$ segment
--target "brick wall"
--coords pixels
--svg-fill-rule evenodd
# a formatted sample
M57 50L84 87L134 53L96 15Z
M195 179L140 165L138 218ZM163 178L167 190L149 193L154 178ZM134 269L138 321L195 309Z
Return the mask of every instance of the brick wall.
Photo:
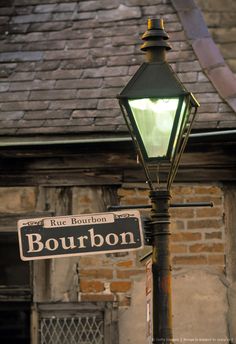
M211 268L223 273L225 262L224 203L223 191L220 185L213 185L195 184L189 185L174 186L172 190L172 203L179 202L193 202L210 201L214 202L214 208L171 208L172 222L171 220L172 241L171 248L173 260L173 266L175 271L185 268ZM142 251L133 252L81 257L79 265L80 291L80 300L86 301L103 300L110 300L119 301L121 307L130 305L133 285L134 281L139 278L144 278L144 264L140 263L139 258L151 249L147 247ZM144 204L148 202L148 190L140 185L130 185L118 189L118 194L121 204ZM148 213L145 211L141 211L143 215Z
M79 273L80 277L80 301L118 301L120 306L129 306L130 304L133 279L137 276L143 273L143 267L136 264L136 256L132 253L115 253L117 254L98 255L93 257L89 256L80 258L80 269Z
M135 278L143 274L144 268L137 260L136 253L122 252L120 253L103 254L91 255L87 255L79 258L78 273L79 284L78 288L79 292L78 298L82 301L118 301L121 306L130 306L131 294L133 287L133 282ZM73 214L102 212L106 211L106 205L112 203L109 199L111 193L106 194L106 189L99 187L74 187L73 190L72 210ZM116 199L116 188L112 191L110 191Z
M195 184L195 185L188 185L174 186L172 189L172 203L195 202L205 202L210 201L214 202L214 207L188 208L171 208L170 211L172 219L171 223L172 239L172 251L174 267L187 266L192 265L196 266L201 265L212 265L224 267L224 244L225 240L224 229L224 201L223 192L220 186L214 185ZM148 190L137 188L127 188L119 189L119 194L122 204L143 204L147 203L148 197Z

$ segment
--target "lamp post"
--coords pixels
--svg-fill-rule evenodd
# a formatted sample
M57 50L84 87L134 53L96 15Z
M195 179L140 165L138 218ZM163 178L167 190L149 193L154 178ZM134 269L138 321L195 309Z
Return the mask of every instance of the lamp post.
M150 197L152 205L149 226L151 235L150 239L152 247L152 272L153 276L152 301L152 324L152 340L153 344L172 342L171 281L170 239L170 231L169 227L170 221L169 210L170 188L177 171L180 159L187 142L194 118L199 104L192 94L186 90L166 60L166 51L171 49L167 41L169 35L164 31L163 19L148 19L148 30L142 36L144 42L140 49L146 53L147 62L143 63L135 74L118 96L120 106L137 152L138 157L144 169L147 182L150 188ZM164 180L160 180L159 171L163 166L168 175ZM154 181L153 174L156 170L155 177L157 181Z

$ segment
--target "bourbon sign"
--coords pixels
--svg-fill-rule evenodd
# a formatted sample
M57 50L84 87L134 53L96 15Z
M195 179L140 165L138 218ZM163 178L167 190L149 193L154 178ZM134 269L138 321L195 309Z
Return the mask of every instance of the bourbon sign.
M119 211L121 212L90 214L82 215L53 217L21 220L18 221L18 232L21 260L27 260L42 259L80 255L100 253L108 253L139 249L143 247L143 238L140 214L138 211Z

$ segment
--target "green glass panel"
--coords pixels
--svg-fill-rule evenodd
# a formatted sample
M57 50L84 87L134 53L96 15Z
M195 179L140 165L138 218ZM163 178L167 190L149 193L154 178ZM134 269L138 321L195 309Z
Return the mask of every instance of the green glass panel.
M186 125L186 121L188 117L188 110L186 108L186 101L184 100L182 104L182 107L180 113L179 120L178 122L177 129L175 137L173 144L172 156L174 153L176 148L177 142L179 138L180 133L180 129L183 133L184 128ZM182 138L182 135L181 136Z
M146 98L142 99L129 100L129 104L137 127L149 158L166 157L173 126L176 112L178 105L179 99L175 98L167 99Z

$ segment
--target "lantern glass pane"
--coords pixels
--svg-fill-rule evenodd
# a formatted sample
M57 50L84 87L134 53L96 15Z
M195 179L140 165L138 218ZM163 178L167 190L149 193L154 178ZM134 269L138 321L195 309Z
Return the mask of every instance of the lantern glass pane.
M189 113L188 109L186 109L186 101L184 100L182 104L182 106L179 119L176 133L175 138L173 144L173 148L172 155L173 155L176 148L177 142L180 137L182 138L182 135L180 135L180 131L183 132L184 128L185 128Z
M168 149L172 131L174 123L176 111L178 106L179 100L178 98L167 98L163 99L151 98L146 98L140 99L129 100L129 105L131 109L135 123L142 139L145 148L147 153L148 158L159 158L166 157Z

